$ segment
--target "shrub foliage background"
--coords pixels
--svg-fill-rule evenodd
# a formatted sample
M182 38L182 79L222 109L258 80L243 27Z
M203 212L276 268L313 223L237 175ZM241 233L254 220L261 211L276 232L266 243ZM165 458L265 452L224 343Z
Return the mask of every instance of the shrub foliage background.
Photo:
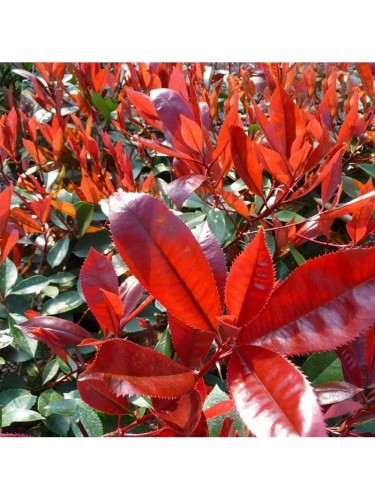
M37 436L90 436L140 434L167 436L216 436L291 435L284 420L289 408L280 395L277 409L263 408L260 424L238 402L238 365L243 358L261 381L261 370L251 363L259 355L265 367L264 347L234 347L228 340L238 326L247 342L246 324L257 327L257 313L265 321L268 300L279 305L270 293L306 260L330 253L354 256L348 260L312 261L310 274L333 273L333 288L341 272L360 295L374 294L373 249L374 233L374 93L372 64L160 63L65 63L7 64L0 64L0 370L0 425L3 433ZM160 283L153 292L129 248L129 262L125 257L131 228L120 237L109 207L118 192L146 194L123 199L145 200L145 220L163 209L149 198L158 199L195 234L215 275L222 303L227 302L221 325L226 335L208 334L204 325L190 330L173 317L173 290L159 302ZM327 436L369 436L375 434L374 305L370 303L365 324L353 321L353 331L342 338L332 331L332 345L278 351L272 363L278 368L278 381L296 376L280 359L287 357L306 376L292 382L303 386L319 405ZM187 377L199 375L193 388L177 394L149 390L110 390L108 377L91 384L95 353L116 348L107 355L111 361L124 348L136 359L139 345L155 353L140 361L144 371L152 356L169 377L178 365ZM260 259L272 258L269 291L243 300L256 309L254 314L234 303L229 290L251 264L247 260L243 272L232 266L247 247ZM358 319L364 312L354 295L347 310ZM344 307L337 298L344 290L336 288L334 308L342 316ZM368 274L353 285L356 264ZM295 403L297 425L303 418L301 401ZM228 369L228 354L223 345L236 351ZM315 295L311 292L314 308L324 307ZM284 422L278 427L276 413L282 410ZM297 435L314 435L314 431L299 429ZM226 270L232 269L225 288ZM189 334L189 352L184 345ZM177 242L184 232L174 234Z

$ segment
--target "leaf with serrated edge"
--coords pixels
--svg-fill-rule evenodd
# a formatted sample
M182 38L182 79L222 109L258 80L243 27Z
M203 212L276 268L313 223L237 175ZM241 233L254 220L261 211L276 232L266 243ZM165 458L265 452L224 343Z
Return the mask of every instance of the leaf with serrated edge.
M149 293L159 300L173 315L194 328L215 332L217 325L217 318L221 313L220 299L213 274L200 246L186 225L165 206L161 201L146 194L126 193L119 192L111 197L109 218L114 242L122 258L134 275Z
M322 414L316 398L311 387L300 371L281 355L257 346L241 346L235 350L228 368L228 383L230 391L241 417L250 430L258 437L307 436L323 437L327 435Z
M237 338L237 344L256 344L285 355L292 355L323 351L333 349L355 338L367 327L375 321L375 247L365 249L359 248L328 254L306 262L295 271L275 290L266 306L254 320L243 327Z
M100 379L104 381L110 391L118 396L139 395L167 398L179 397L193 389L196 382L194 373L182 365L151 349L140 346L124 339L114 339L106 341L102 344L93 363L79 377L79 381L87 381L91 379Z
M264 232L261 228L253 240L234 262L228 276L225 294L228 314L232 315L236 317L238 326L244 325L253 319L265 305L271 294L274 284L274 272L272 260L264 238Z

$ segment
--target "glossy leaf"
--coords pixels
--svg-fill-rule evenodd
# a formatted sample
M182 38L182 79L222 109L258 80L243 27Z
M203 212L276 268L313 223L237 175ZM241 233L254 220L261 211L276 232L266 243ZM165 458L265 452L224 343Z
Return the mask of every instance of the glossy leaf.
M223 305L224 303L224 295L227 276L227 272L225 256L224 252L215 236L211 231L207 222L207 220L197 226L192 232L199 244L209 264L214 275L218 291Z
M177 318L194 328L215 332L217 324L216 318L221 312L220 301L212 271L198 243L190 231L161 201L145 194L119 193L110 198L110 221L113 238L119 253L132 272L148 292L152 295Z
M205 182L208 178L207 176L198 174L197 175L188 175L180 177L168 184L167 189L168 194L171 199L178 209L181 209L184 203L191 194Z
M375 247L367 248L357 248L325 255L309 261L300 267L283 283L275 290L266 306L256 318L242 329L237 338L238 344L252 343L271 349L281 354L290 355L322 351L332 349L353 339L375 321Z
M0 194L0 237L3 234L9 217L10 206L13 188L12 190L12 186L9 186L3 190Z
M330 382L318 385L319 386L314 387L314 392L317 397L320 404L324 405L337 403L345 400L353 398L354 396L362 391L362 389L352 385L347 382L341 381L336 382Z
M194 389L190 392L182 396L175 402L168 402L163 404L164 408L157 410L153 410L153 412L157 418L180 435L183 436L190 436L198 424L201 417L201 412L202 402L198 391ZM171 410L167 408L171 406Z
M271 149L260 144L254 143L254 148L260 161L265 169L280 183L289 186L292 184L293 180L290 170L287 163L283 158L278 152Z
M207 355L214 339L213 333L195 329L185 324L170 314L168 314L168 320L172 341L178 356L184 365L192 369L201 368L203 365L203 361Z
M301 121L299 114L299 110L296 104L292 100L282 86L278 83L272 97L269 109L270 122L282 145L283 151L287 158L290 158L293 143L296 137L296 130Z
M245 182L251 193L263 197L262 171L262 167L256 155L251 141L244 131L242 127L233 127L231 130L231 154L235 168L241 179Z
M119 297L118 286L118 279L114 268L112 262L93 248L91 248L90 252L81 269L80 275L82 290L88 305L103 329L113 333L119 333L119 317L123 315L124 311L122 303ZM117 306L118 316L115 312L104 296L104 292L108 292L118 297Z
M102 378L90 378L84 379L78 378L78 389L83 400L84 401L93 408L104 413L115 415L122 415L129 412L129 405L124 396L117 396L109 390L106 384Z
M82 340L92 338L91 334L85 329L79 325L67 320L59 318L46 316L39 316L17 325L26 335L32 329L40 327L50 332L59 339L59 341L66 345L78 345Z
M272 291L274 284L274 272L272 260L264 238L264 233L261 228L253 240L234 262L228 276L225 295L228 314L235 316L237 319L237 325L241 326L247 323L253 319L265 305Z
M257 346L242 346L235 350L228 368L228 383L231 393L241 417L247 426L257 437L276 436L327 436L321 411L312 389L302 374L292 364L279 354Z
M93 363L80 375L79 380L84 382L94 379L102 379L110 391L118 396L135 395L133 394L166 398L178 397L192 390L196 381L192 371L161 354L151 349L142 347L124 339L115 339L104 342L101 346Z

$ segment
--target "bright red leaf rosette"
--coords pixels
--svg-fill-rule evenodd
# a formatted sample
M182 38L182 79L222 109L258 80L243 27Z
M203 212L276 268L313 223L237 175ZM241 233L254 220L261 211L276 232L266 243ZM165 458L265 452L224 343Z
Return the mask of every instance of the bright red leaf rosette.
M275 285L273 264L262 229L233 263L224 285L226 272L223 252L207 227L202 226L194 236L185 224L159 200L146 194L120 192L110 198L110 221L112 236L119 254L145 290L162 303L167 310L173 342L180 362L172 360L162 354L120 338L103 341L94 360L78 379L81 388L90 382L90 391L81 390L82 397L99 410L98 396L92 404L93 392L104 394L103 404L109 406L109 399L135 395L151 396L154 401L153 413L165 429L171 429L175 435L195 435L203 430L202 397L198 397L195 386L208 367L221 359L229 360L227 379L231 397L244 423L255 436L326 436L327 432L317 397L303 373L288 360L286 356L333 349L357 337L375 321L375 248L355 248L318 257L301 266L279 285ZM215 342L216 353L203 365L212 342ZM87 281L85 294L90 298L92 284ZM176 401L171 405L157 403L164 398ZM116 413L119 407L116 402L110 412Z

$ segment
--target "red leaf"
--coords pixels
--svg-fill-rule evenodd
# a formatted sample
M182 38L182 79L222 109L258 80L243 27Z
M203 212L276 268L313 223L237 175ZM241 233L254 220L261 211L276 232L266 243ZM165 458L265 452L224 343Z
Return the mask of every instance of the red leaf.
M225 176L229 171L232 165L231 144L231 129L235 126L243 129L243 125L238 113L238 95L235 94L232 107L225 119L221 127L218 135L214 154L213 161L219 158L222 169L222 175Z
M272 97L269 109L269 115L271 124L282 145L283 152L287 158L290 158L291 154L292 145L296 137L296 131L298 126L301 126L301 121L300 110L280 84L278 83Z
M364 89L370 98L373 99L374 97L374 90L373 77L371 67L369 63L357 63L356 68L362 82L363 86Z
M251 141L244 131L242 127L232 127L231 132L231 154L236 171L248 187L251 193L263 197L262 171L262 167L256 155Z
M342 159L343 149L337 155L336 153L330 162L330 170L328 174L322 179L321 193L323 205L331 199L335 193L339 185L341 179L342 169ZM336 160L333 159L336 158Z
M211 231L206 220L191 231L198 242L207 260L214 275L222 306L224 306L224 295L227 276L227 270L224 252L216 238Z
M122 415L130 412L129 405L124 396L117 396L110 391L102 378L89 378L84 380L78 379L77 387L84 402L85 402L96 410L107 414L116 415Z
M2 236L6 228L9 216L10 208L12 193L12 187L11 185L7 187L1 192L0 193L0 237Z
M95 379L99 379L104 381L110 391L118 396L135 395L133 394L165 398L171 398L178 397L192 390L196 382L194 372L161 354L151 349L142 347L124 339L113 339L103 343L99 350L93 363L79 377L80 382Z
M178 356L184 365L192 369L198 369L203 366L203 362L209 351L214 339L213 333L195 329L187 325L180 321L172 315L168 313L168 320L172 341Z
M224 189L220 189L220 194L223 198L225 202L239 214L243 217L247 218L249 215L249 209L245 202L239 196L232 192L227 191Z
M199 175L186 175L178 178L168 184L167 189L168 195L179 210L180 210L187 199L197 188L201 186L203 182L207 181L209 179L207 176L198 174Z
M349 143L353 135L354 135L358 117L358 103L359 99L357 91L355 92L354 97L354 101L352 106L350 110L346 116L344 121L341 126L340 131L337 137L337 143L343 142L345 143Z
M165 128L169 131L172 136L172 140L175 146L182 145L186 145L182 132L182 124L181 117L182 115L189 120L194 121L194 114L191 108L183 98L173 90L169 89L155 89L150 92L151 101L157 113ZM174 141L178 140L178 144ZM188 153L191 151L184 151ZM187 149L190 150L189 146Z
M265 305L272 291L274 284L274 272L272 260L264 238L264 233L261 228L253 240L234 262L228 276L226 290L226 301L228 314L232 315L236 317L238 326L244 325L253 319Z
M103 330L107 330L112 333L120 334L119 318L109 303L112 299L109 302L105 299L103 291L106 291L118 296L118 300L115 306L118 313L123 315L124 312L122 303L119 297L118 286L118 279L114 268L112 262L93 248L92 247L81 269L80 275L82 290L87 303Z
M35 339L40 342L46 343L51 350L64 361L67 363L68 361L68 354L63 344L55 334L50 331L43 329L45 328L39 327L27 328L23 329L20 325L19 327L23 333Z
M236 410L236 407L233 401L234 400L229 399L228 400L220 401L204 411L205 416L207 420Z
M337 381L332 381L324 384L320 384L314 387L314 392L318 399L320 405L326 405L340 402L352 398L363 390L347 382Z
M332 418L337 418L337 417L352 413L362 409L363 405L358 402L350 400L345 400L334 404L328 408L324 415L325 420Z
M190 155L183 152L177 150L168 146L155 141L150 140L139 137L136 137L136 140L146 147L153 149L164 154L185 160L189 161L194 160Z
M134 91L127 87L126 90L126 94L130 101L135 107L138 115L145 119L148 124L162 131L162 125L160 121L157 113L148 96L139 92Z
M126 317L135 309L139 302L144 292L144 288L134 276L130 276L123 282L119 289L119 295L124 305L124 311Z
M279 153L286 164L287 160L284 151L283 144L280 138L276 132L274 128L265 115L261 109L253 101L254 108L258 122L272 150Z
M89 332L79 325L67 320L55 317L47 316L37 316L18 325L22 332L26 334L32 329L35 328L40 327L56 336L61 343L65 345L77 345L85 339L93 339Z
M221 313L220 300L213 274L200 246L184 223L168 209L160 200L144 194L126 193L118 193L110 198L110 225L115 244L121 256L132 272L147 291L175 316L185 323L200 330L215 331L217 326L217 318Z
M293 183L293 179L288 165L287 163L279 153L259 144L254 143L254 149L259 159L263 166L279 183L289 186Z
M202 403L200 395L197 390L194 389L190 392L182 396L175 404L168 402L164 410L152 410L156 417L181 436L190 436L200 421ZM168 410L168 405L172 406L172 409Z
M202 131L195 121L190 119L183 115L180 116L181 124L181 130L182 138L187 146L203 158L204 155L203 150L203 140L204 142Z
M322 256L307 262L301 266L275 290L266 306L254 320L243 328L237 338L238 344L253 343L268 348L285 355L290 355L322 351L332 349L353 339L375 321L375 246L371 248L355 248Z
M300 371L281 355L260 347L250 346L242 346L235 350L229 365L227 378L230 391L240 415L247 427L258 437L289 436L326 436L323 417L318 403L311 387Z
M372 215L374 209L375 203L375 199L366 204L353 209L352 220L346 224L346 228L350 237L354 243L358 243L367 233L367 225ZM361 196L366 193L373 192L374 189L371 177L368 182L362 186L357 196Z

